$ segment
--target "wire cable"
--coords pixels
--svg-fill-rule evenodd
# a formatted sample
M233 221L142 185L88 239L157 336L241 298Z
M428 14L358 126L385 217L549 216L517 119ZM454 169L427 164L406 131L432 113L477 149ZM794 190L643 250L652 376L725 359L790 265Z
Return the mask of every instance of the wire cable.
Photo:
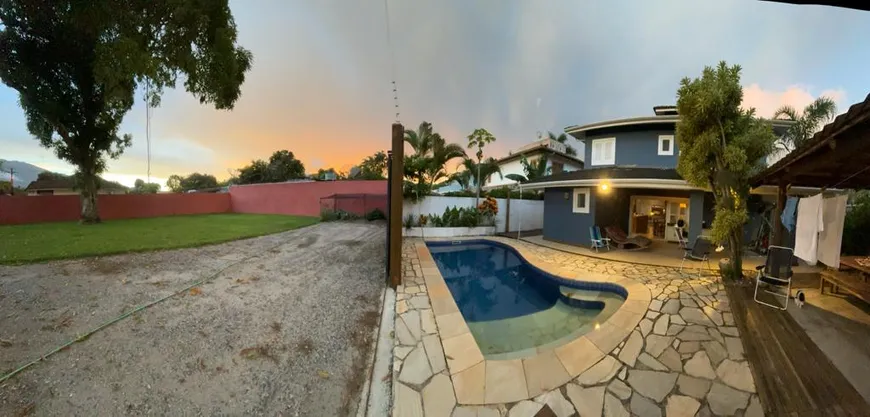
M390 19L388 5L388 0L384 0L384 5L386 24L386 30L387 40L390 56L390 62L392 83L393 97L395 110L396 122L400 123L400 111L396 79L396 68L394 52L392 41L390 25Z

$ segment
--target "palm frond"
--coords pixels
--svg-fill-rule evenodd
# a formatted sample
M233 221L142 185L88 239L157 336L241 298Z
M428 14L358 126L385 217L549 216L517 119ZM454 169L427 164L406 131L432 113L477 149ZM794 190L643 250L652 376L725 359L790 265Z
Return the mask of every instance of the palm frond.
M528 181L526 177L519 174L508 174L503 177L519 183L524 183Z
M782 115L786 117L785 121L786 120L791 120L795 121L799 119L799 115L794 107L787 105L783 105L774 112L773 119L780 119Z

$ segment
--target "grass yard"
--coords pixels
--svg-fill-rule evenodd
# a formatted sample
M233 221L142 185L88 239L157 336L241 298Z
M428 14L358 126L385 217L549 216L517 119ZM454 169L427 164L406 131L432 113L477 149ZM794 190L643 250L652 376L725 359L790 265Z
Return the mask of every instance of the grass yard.
M269 234L311 225L320 221L315 217L256 214L212 214L104 221L102 224L84 226L75 222L47 223L24 225L0 226L0 264L16 264L49 260L133 252L198 246Z

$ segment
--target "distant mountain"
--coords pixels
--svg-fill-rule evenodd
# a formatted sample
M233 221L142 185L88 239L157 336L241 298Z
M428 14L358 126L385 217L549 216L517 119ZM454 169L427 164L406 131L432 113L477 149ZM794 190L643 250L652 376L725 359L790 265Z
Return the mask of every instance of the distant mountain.
M0 159L0 181L9 181L9 176L10 170L14 170L14 182L16 187L25 188L32 182L36 180L39 173L47 171L47 170L25 162L15 161L8 161Z

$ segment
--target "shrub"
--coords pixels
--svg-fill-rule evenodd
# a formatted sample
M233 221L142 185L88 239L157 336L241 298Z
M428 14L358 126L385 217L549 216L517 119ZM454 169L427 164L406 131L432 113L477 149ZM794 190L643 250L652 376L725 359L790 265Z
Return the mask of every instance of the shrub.
M498 212L498 203L494 198L490 197L485 197L487 198L480 203L477 208L481 215L491 217L495 216Z
M472 191L466 190L461 190L459 191L454 191L443 193L444 196L459 197L475 197L476 193Z
M329 210L325 209L321 211L321 221L328 221L351 220L356 220L361 218L361 216L357 214L340 210Z
M380 209L376 208L366 213L365 217L367 221L371 221L378 220L385 220L386 218L385 214L380 210Z
M511 190L510 193L510 199L537 200L543 200L543 193L536 191L524 191L521 193L517 190ZM488 196L495 198L507 198L509 188L505 187L500 188L494 189L488 192Z
M404 217L403 221L403 225L406 229L410 229L415 226L415 218L413 214L409 213Z

